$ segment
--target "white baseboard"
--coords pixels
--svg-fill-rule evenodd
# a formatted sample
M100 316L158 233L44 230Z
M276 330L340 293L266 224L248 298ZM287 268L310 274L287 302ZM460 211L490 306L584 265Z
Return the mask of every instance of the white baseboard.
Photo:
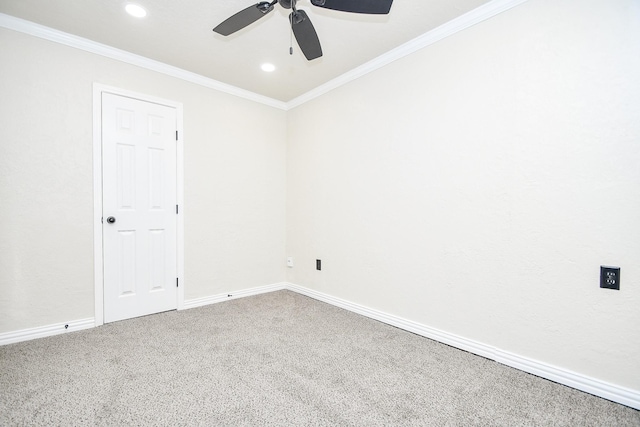
M260 294L286 289L287 283L278 283L241 290L240 290L204 297L189 300L185 300L181 308L179 309L188 309L226 301Z
M462 337L421 324L360 305L291 283L286 283L284 288L290 290L393 326L475 354L555 382L640 410L640 391L626 388L602 381L574 372L511 353L504 350Z
M10 332L0 333L0 345L4 345L71 332L92 328L101 325L96 325L95 318L87 318L66 322L53 324ZM180 309L192 308L219 302L285 289L286 283L275 284L256 287L222 294L189 300L185 301Z
M5 333L0 333L0 345L3 345L45 337L87 329L95 326L95 318L86 318L67 322L53 324Z
M188 309L235 299L286 289L382 322L390 325L487 358L503 364L606 399L640 410L640 391L626 388L518 355L475 341L377 310L291 283L284 282L183 301L182 309ZM60 323L10 332L0 333L0 345L3 345L91 328L95 326L95 318L86 318L64 323Z

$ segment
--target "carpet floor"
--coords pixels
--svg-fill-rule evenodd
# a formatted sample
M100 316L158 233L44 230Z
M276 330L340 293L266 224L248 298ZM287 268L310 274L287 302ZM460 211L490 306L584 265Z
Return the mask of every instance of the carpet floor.
M178 312L174 311L108 324L102 327L0 347L0 426L149 425L270 426L640 426L639 411L552 382L289 291L279 291Z

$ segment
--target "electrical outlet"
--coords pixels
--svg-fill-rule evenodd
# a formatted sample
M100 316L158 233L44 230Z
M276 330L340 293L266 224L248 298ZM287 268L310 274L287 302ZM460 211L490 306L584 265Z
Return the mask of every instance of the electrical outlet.
M316 262L316 270L321 270L321 260L317 259Z
M620 267L615 267L601 266L600 281L600 287L603 288L618 290L620 289Z
M287 257L287 267L292 268L294 266L294 262L293 257Z

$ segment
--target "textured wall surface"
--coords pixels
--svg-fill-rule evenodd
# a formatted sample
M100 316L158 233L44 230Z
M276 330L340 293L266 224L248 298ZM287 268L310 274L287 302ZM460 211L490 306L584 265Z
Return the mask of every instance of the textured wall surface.
M288 281L519 355L636 390L640 388L640 166L640 4L636 1L570 1L532 0L404 58L289 112L287 223L287 254L295 258L295 267L288 271ZM599 265L621 266L621 291L599 289ZM315 271L316 258L323 259L322 271Z
M93 316L92 84L96 82L180 102L184 105L185 161L185 296L186 300L285 280L532 359L636 390L640 389L640 249L640 119L640 4L631 0L530 0L522 5L395 62L287 113L122 63L7 30L0 30L0 201L0 333ZM599 265L621 266L621 291L602 290L598 286ZM296 266L285 273L284 255L294 256ZM323 260L323 271L315 271L316 258Z
M286 120L285 112L136 67L33 37L2 29L0 33L0 118L0 217L0 333L94 316L93 240L92 99L94 82L121 88L182 103L184 108L185 280L185 300L284 281Z

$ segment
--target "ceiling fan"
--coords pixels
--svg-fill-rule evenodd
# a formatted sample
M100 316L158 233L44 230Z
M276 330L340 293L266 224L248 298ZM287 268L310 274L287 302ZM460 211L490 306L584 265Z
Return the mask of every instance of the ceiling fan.
M266 15L273 10L276 3L286 9L292 9L289 19L292 31L302 52L309 61L322 56L322 49L316 32L306 12L296 8L296 0L274 0L270 2L261 1L240 11L227 19L214 28L213 31L224 36L232 34L248 26ZM338 11L365 14L388 14L390 10L393 0L311 0L311 4L315 6Z

